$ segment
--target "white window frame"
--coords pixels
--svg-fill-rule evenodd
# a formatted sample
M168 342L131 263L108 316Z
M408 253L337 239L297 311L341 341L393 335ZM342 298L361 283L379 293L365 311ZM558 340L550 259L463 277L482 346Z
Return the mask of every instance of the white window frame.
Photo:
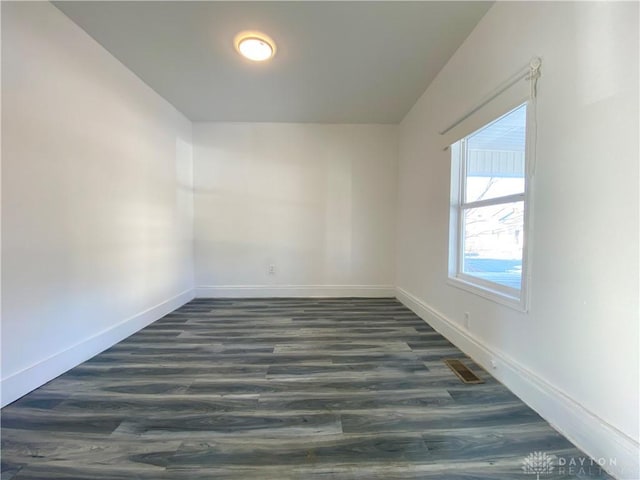
M531 118L533 108L530 101L522 101L516 106L503 113L480 127L451 146L451 195L449 249L449 276L448 283L453 286L523 312L527 312L528 287L529 283L530 203L531 178L529 172L531 136L533 132ZM523 222L523 244L521 282L520 290L482 279L462 272L462 263L464 255L464 211L473 208L510 203L523 200L524 217ZM524 192L510 195L470 202L465 202L466 172L466 140L477 132L498 121L523 105L527 105L526 124L524 178Z

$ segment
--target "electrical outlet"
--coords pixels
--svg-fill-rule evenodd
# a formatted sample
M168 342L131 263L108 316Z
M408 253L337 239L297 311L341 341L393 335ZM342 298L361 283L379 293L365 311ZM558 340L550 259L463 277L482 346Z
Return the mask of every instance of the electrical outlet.
M495 370L495 369L499 368L498 367L497 363L495 359L492 359L490 363L491 364L491 368Z
M271 275L275 275L276 271L276 266L274 264L270 264L268 267L268 274Z
M470 313L468 312L464 312L464 327L467 329L471 328L470 327Z

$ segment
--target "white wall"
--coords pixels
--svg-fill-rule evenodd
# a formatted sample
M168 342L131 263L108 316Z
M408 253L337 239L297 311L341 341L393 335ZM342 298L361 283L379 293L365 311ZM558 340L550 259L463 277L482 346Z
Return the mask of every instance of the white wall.
M492 372L594 457L619 457L614 470L623 478L638 477L633 462L638 446L638 5L633 3L504 3L495 5L409 113L398 130L396 126L283 124L200 124L194 125L196 282L202 295L388 294L397 282L399 297L488 367L494 358L499 368ZM191 298L192 278L191 124L49 3L2 3L2 288L2 405L12 400L121 339ZM449 162L436 133L534 56L544 57L538 104L538 151L533 203L534 210L532 282L529 314L523 314L447 285ZM471 314L470 330L462 328L464 311ZM393 246L397 196L397 249ZM266 273L270 263L276 266L276 275Z
M638 4L607 2L497 2L401 123L400 138L397 283L400 298L421 313L489 368L490 359L498 359L496 375L593 456L618 457L618 466L608 467L623 478L637 478L639 326L638 279L638 148ZM447 274L449 178L448 153L442 151L438 131L475 105L486 94L526 64L534 54L543 57L542 77L539 83L537 169L533 184L532 279L529 314L522 314L446 284ZM471 314L470 330L463 329L464 311Z
M45 2L2 3L2 290L2 401L3 405L104 349L190 299L193 284L192 257L191 123L53 6Z
M195 252L197 295L227 296L232 295L393 295L395 205L396 201L397 126L379 125L259 124L239 123L194 123L195 219ZM268 275L269 264L275 265L276 275Z

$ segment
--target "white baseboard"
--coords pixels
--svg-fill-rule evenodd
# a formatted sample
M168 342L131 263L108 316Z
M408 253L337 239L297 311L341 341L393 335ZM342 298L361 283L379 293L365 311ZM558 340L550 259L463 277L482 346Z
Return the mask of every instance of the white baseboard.
M395 297L395 287L388 285L222 285L218 286L202 285L195 288L197 298L257 298L280 297Z
M640 480L639 461L640 450L638 442L612 426L559 389L500 351L493 349L446 317L408 292L398 287L395 294L398 299L490 373L552 425L556 429L592 458L596 460L602 459L608 463L602 467L618 479ZM496 362L495 370L491 365L492 360ZM615 465L611 464L610 459L615 459Z
M1 380L1 406L3 407L58 376L101 352L183 305L194 298L193 290L189 289L174 297L129 318L105 330L39 362Z

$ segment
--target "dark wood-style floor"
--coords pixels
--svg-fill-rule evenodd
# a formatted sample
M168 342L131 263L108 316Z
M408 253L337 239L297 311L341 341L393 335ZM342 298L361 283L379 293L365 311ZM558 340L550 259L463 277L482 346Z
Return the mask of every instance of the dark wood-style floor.
M395 299L258 299L254 300L195 300L131 337L49 383L2 410L2 479L385 479L536 479L522 470L524 457L535 451L566 458L584 455L510 392L467 359L466 363L487 382L480 385L463 385L442 362L443 358L465 358L461 352ZM541 479L580 478L610 478L597 472L570 472L556 467L552 475L540 475Z

